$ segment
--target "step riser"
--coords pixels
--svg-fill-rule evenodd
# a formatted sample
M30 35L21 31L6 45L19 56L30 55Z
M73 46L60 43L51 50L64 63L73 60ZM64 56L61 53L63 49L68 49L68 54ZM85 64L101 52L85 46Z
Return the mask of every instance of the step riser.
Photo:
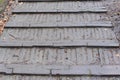
M34 41L0 41L0 47L119 47L119 43L116 41L114 41L110 40L112 41L106 40L108 41L100 40L96 41L98 40L94 41L96 40L83 40L85 41L79 40L81 41L68 41L64 42L66 41L62 42L63 41L59 42L61 41L57 42L53 41L55 42L42 42L38 41L40 42Z
M106 10L96 11L26 11L20 10L22 11L14 11L11 13L16 14L54 14L59 13L57 14L62 13L66 13L64 14L71 13L76 13L74 14L79 13L107 13L107 11Z
M52 76L48 75L49 76L44 76L38 75L40 76L31 75L33 76L29 75L31 76L25 75L6 75L0 74L1 77L0 78L2 80L11 80L9 79L14 80L69 80L67 79L74 80L94 80L92 79L97 80L111 80L115 79L116 80L120 80L120 77L118 76L58 76L60 75L56 76Z
M63 2L68 1L74 1L72 0L17 0L20 2L56 2L65 1ZM88 0L76 0L77 1L88 1ZM100 0L95 0L96 1L102 1ZM93 0L89 0L90 1L94 1Z

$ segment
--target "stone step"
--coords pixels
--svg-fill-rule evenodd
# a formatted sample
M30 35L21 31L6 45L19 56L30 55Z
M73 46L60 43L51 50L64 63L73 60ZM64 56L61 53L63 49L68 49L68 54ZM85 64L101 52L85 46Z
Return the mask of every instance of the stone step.
M33 13L80 13L89 12L98 13L102 13L107 12L107 9L104 7L102 2L94 1L96 2L91 2L85 1L87 2L75 1L77 2L73 1L68 1L70 2L41 2L31 3L29 2L19 3L13 11L13 13L17 13L15 14L22 13L30 13L28 14Z
M118 48L106 48L100 47L102 48L94 47L74 47L54 48L38 47L25 48L17 47L12 48L12 47L7 48L1 47L0 50L0 63L9 64L31 64L48 65L120 65L120 49Z
M88 75L86 76L90 75L94 75L105 76L115 75L119 76L118 75L120 76L120 65L89 65L71 66L67 65L69 66L65 65L66 66L57 65L41 65L35 64L37 65L33 64L35 65L31 64L7 64L9 65L0 64L0 73L11 74L21 74L26 75L24 74L29 74L36 75L34 74L41 75L66 75L64 76L69 75L85 75L83 76Z
M107 20L109 20L107 16L104 14L86 13L82 13L78 14L80 13L75 14L71 13L72 14L18 14L20 15L16 14L18 15L15 14L12 16L8 22L5 27L7 28L8 27L23 27L21 28L26 27L35 27L33 28L38 27L36 28L40 27L45 28L52 27L50 28L55 27L62 27L60 28L67 27L86 27L84 28L89 27L112 27L112 23L109 21Z
M44 42L65 42L63 41L68 42L66 41L70 42L79 41L77 42L81 41L85 42L90 40L91 41L102 41L100 42L105 41L105 42L110 41L114 41L112 42L116 41L116 37L113 31L109 28L40 28L42 29L36 28L28 28L30 29L26 28L6 28L8 29L4 29L4 31L2 35L0 36L0 40L3 41L30 41L35 42L35 41L39 42L37 41Z
M116 80L120 80L120 53L119 44L116 38L114 33L111 29L112 25L106 15L107 9L103 8L103 3L95 3L99 0L78 0L71 2L74 0L17 0L22 2L13 10L13 14L9 21L6 25L3 35L0 36L0 80L111 80L115 79ZM44 5L48 6L40 7ZM82 7L86 5L88 7ZM94 1L93 3L90 1ZM25 14L30 13L32 14Z

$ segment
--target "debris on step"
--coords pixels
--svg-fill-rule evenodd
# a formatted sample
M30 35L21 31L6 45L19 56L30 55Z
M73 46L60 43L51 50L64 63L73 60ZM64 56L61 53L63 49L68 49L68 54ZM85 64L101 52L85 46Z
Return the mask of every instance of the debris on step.
M6 23L9 19L10 14L11 16L11 12L12 4L15 2L13 0L9 0L5 9L0 15L0 35L1 35L4 29L4 27Z

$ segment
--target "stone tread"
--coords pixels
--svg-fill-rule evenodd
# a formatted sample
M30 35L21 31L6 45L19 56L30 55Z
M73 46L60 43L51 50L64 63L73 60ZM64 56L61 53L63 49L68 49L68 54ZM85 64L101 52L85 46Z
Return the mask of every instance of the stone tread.
M0 63L7 64L32 64L49 65L62 65L60 66L65 65L120 65L120 49L118 48L99 48L95 47L97 48L80 47L58 48L47 48L41 47L25 48L16 48L18 47L13 48L9 47L10 48L0 48Z
M89 27L112 27L112 25L110 21L108 21L108 19L105 14L101 13L103 14L89 13L85 13L77 14L79 13L75 14L71 13L72 14L14 14L10 19L6 25L5 27L7 28L8 27L43 27L41 28L48 27L62 27L60 28L65 27L86 27L84 28Z
M3 47L21 47L32 47L36 46L55 47L64 47L79 46L86 46L103 47L118 47L119 45L119 43L118 43L114 33L108 28L49 28L43 29L45 28L40 29L34 28L29 29L21 28L13 28L15 29L9 28L11 29L5 29L4 33L1 37L1 39L0 46Z
M88 12L103 13L107 12L107 10L103 5L104 3L96 1L95 2L91 2L85 1L87 2L75 1L77 2L73 1L68 1L70 2L41 2L31 3L29 2L19 3L15 9L14 8L13 13L54 13L58 12L56 13L60 12L65 13L71 13L69 12L74 13Z
M116 37L113 31L109 28L40 28L42 29L34 28L28 28L30 29L26 28L5 28L5 29L2 35L1 34L1 38L0 40L5 41L73 41L88 40L116 40Z

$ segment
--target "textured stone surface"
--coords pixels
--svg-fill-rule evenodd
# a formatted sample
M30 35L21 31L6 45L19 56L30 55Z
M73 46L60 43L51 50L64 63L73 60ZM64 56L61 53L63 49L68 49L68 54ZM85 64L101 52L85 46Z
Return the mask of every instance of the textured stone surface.
M23 9L27 8L33 10L39 9L44 10L48 10L47 14L40 11L36 13L31 12L30 14L22 12L18 14L19 13L14 13L11 17L7 24L3 34L0 38L2 45L0 49L0 63L5 66L1 66L0 71L9 74L13 75L0 75L0 79L5 80L7 79L12 80L68 80L115 80L119 80L119 76L117 77L116 75L120 75L119 71L120 59L120 49L115 47L116 45L119 46L118 42L114 33L112 30L112 26L111 22L107 16L106 11L104 12L98 11L99 13L88 11L89 10L94 10L89 7L99 8L102 7L106 7L106 3L109 4L113 1L104 0L94 1L96 0L78 1L80 0L74 1L70 0L55 2L37 2L34 0L34 4L26 0L27 2L20 2L15 9ZM72 12L76 10L77 7L83 8L88 10L83 12L79 10L79 13ZM24 74L31 74L30 76ZM48 76L41 76L46 74ZM39 7L43 5L45 7ZM65 12L59 12L63 10ZM83 46L77 46L81 44ZM60 76L64 74L66 76ZM50 75L53 74L58 76ZM71 12L66 12L70 10ZM53 47L49 47L52 45ZM100 75L105 75L103 76Z
M13 10L13 13L52 13L56 12L59 13L57 12L70 13L70 12L73 13L88 12L93 12L100 13L107 12L107 10L104 6L103 3L104 5L104 3L96 1L87 3L87 2L72 1L69 1L65 2L50 2L52 3L48 2L39 2L36 4L37 3L32 3L26 2L28 3L24 2L23 4L16 5L18 6ZM46 5L48 6L43 6Z
M112 66L108 65L89 65L73 66L68 66L70 65L66 66L68 65L63 66L57 65L41 65L43 66L39 65L35 65L29 64L30 65L26 64L8 64L10 65L6 65L0 66L1 67L3 67L2 72L0 69L0 73L4 72L6 74L31 74L36 75L34 74L41 75L66 75L64 76L69 75L99 75L104 76L102 75L106 76L115 75L120 75L120 66L118 65L110 65ZM8 72L9 69L12 69L11 72Z
M79 47L63 48L43 48L35 47L33 48L0 48L0 58L1 56L0 61L0 63L9 64L31 64L50 65L54 64L53 65L57 64L62 65L95 65L93 64L98 65L120 65L120 55L119 51L120 52L119 48L115 49L117 48L95 48Z

